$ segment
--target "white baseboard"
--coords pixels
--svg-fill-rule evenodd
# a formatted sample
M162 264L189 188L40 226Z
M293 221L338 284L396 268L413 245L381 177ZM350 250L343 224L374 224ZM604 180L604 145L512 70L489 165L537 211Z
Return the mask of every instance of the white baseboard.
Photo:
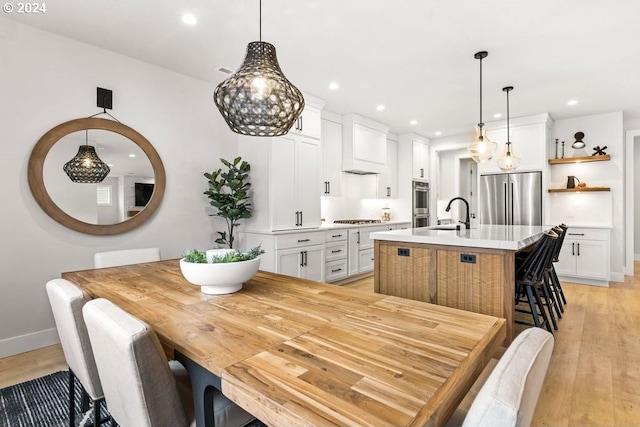
M59 343L59 338L56 327L49 329L32 333L0 340L0 358L2 358L18 354L37 349L49 346Z
M611 272L610 275L610 280L614 282L623 282L625 281L625 277L624 273L617 273Z

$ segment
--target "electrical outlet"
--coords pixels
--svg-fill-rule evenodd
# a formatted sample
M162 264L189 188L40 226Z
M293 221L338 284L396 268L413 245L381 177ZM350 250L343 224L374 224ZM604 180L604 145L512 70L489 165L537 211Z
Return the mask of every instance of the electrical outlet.
M408 248L398 248L398 256L410 256L410 249Z
M461 254L460 257L460 261L463 263L470 263L475 264L476 262L476 255L472 254Z

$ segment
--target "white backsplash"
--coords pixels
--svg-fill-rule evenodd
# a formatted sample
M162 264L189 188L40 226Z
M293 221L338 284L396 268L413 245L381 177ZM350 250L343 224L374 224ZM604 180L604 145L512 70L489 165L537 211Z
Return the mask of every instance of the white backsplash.
M557 224L564 223L570 226L595 226L610 227L613 225L612 192L577 192L575 193L552 193L549 198L550 216L550 224Z

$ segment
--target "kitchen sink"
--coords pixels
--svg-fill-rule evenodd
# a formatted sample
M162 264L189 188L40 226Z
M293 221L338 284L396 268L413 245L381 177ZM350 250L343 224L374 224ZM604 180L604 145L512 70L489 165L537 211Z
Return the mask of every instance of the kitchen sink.
M453 224L449 225L441 225L425 227L430 230L447 231L458 231L462 228L461 227L460 225L456 225Z

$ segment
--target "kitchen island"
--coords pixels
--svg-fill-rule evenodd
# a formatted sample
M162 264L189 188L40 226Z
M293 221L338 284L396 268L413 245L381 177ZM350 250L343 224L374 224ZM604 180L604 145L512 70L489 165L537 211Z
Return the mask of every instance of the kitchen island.
M514 306L516 254L527 250L550 227L536 226L514 226L481 225L472 229L447 229L428 227L372 233L370 237L375 241L374 288L375 292L506 318L507 332L505 344L510 343L514 336Z

